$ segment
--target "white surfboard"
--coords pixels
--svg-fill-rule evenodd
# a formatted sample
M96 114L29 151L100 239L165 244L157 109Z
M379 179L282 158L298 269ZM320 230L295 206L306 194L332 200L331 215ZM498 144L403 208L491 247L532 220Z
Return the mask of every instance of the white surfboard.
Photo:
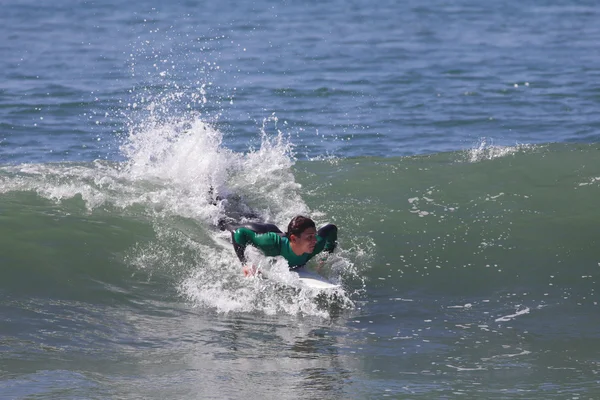
M305 267L299 267L290 271L297 274L301 283L305 286L312 289L324 290L331 289L339 288L341 286L339 284L335 284L315 272L310 270Z

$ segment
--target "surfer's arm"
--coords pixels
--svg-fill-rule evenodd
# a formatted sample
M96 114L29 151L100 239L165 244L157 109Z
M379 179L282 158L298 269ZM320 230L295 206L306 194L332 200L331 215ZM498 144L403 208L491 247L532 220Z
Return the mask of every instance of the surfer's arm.
M236 254L239 259L242 263L246 263L245 256L245 249L248 241L246 232L242 231L247 229L245 228L240 228L231 232L232 238L232 243Z
M333 224L328 224L318 229L317 235L325 241L324 245L323 250L331 254L335 249L337 244L337 226Z
M337 244L337 229L336 225L332 224L327 224L319 229L317 232L317 244L313 252L310 256L310 258L324 251L328 253L332 253L335 249ZM319 272L328 256L322 255L319 259L315 269Z
M271 232L260 234L246 227L242 227L232 232L232 241L236 254L242 263L246 263L245 250L248 244L250 244L258 248L267 256L275 256L280 254L281 243L280 238L277 234Z

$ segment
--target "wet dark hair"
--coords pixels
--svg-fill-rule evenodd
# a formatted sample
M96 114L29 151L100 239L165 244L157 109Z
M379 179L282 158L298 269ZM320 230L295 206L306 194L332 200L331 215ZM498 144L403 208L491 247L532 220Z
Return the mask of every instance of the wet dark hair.
M288 225L286 235L288 238L292 235L300 236L306 229L311 228L317 228L313 220L304 216L298 215L292 219Z

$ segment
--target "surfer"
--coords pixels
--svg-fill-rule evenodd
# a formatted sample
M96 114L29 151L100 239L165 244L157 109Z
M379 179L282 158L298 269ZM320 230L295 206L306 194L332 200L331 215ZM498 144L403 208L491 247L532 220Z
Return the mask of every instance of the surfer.
M244 253L248 244L255 246L266 256L281 256L288 261L290 269L298 268L304 265L312 258L323 251L330 253L335 249L337 242L337 227L331 223L322 227L317 231L314 221L304 216L296 216L290 221L285 235L275 224L259 223L249 223L231 230L233 246L238 257L243 265L244 276L250 276L256 274L256 267L248 265Z

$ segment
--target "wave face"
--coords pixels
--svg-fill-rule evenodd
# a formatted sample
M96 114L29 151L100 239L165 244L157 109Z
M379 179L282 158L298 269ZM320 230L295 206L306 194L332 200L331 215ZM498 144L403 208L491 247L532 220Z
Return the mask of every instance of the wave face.
M388 390L396 390L394 368L410 369L410 361L434 366L441 375L465 374L475 380L479 371L517 371L541 368L568 368L581 379L592 376L595 362L588 349L563 344L596 338L598 259L596 230L600 217L596 200L600 191L600 169L595 145L552 145L499 149L480 149L413 157L294 160L286 136L263 133L261 147L242 155L222 147L219 131L199 121L160 125L133 133L123 148L127 162L32 164L1 167L0 176L2 221L0 235L2 311L12 322L3 329L2 345L8 356L8 368L13 375L17 364L25 371L44 363L50 376L26 375L46 383L58 379L74 385L93 383L62 364L61 357L72 360L78 352L86 351L102 359L136 364L147 346L161 350L142 357L147 362L161 362L161 353L210 351L213 357L225 356L227 345L254 347L271 337L274 326L280 352L290 343L306 347L305 336L325 332L324 348L336 349L335 358L322 360L320 368L337 369L336 362L358 371L378 358ZM270 268L275 280L242 279L239 263L218 224L223 219L261 218L283 226L297 213L311 214L319 223L332 222L340 227L340 250L326 261L324 273L345 287L328 298L298 287L282 260L272 262L252 251L250 257L262 268ZM249 365L237 366L233 372L221 363L216 373L247 374ZM365 393L373 389L367 376L356 385ZM549 352L564 351L570 359L553 358ZM342 395L349 388L335 379L333 383ZM534 373L521 384L523 388L538 380ZM233 345L228 335L244 325ZM214 390L219 378L213 378L203 390ZM356 359L357 346L367 352ZM551 376L566 386L565 377ZM77 368L88 368L84 357ZM189 362L204 364L202 356ZM307 330L299 335L298 323Z
M384 277L379 285L404 289L418 288L440 295L479 295L506 290L517 283L529 296L536 295L540 300L569 298L580 303L593 300L594 276L599 266L594 231L600 215L595 201L599 188L600 167L596 161L598 150L596 145L545 145L547 146L483 149L406 158L357 158L305 164L308 179L320 180L321 189L314 190L306 202L327 205L326 212L340 219L339 223L355 234L370 238L376 245L376 254L368 273L370 279ZM485 157L472 157L479 150Z
M334 222L342 228L341 247L349 262L359 262L361 271L370 282L385 273L394 272L377 285L408 289L414 286L439 293L473 295L503 290L517 280L527 293L562 298L566 293L557 288L574 285L589 299L593 298L593 279L598 263L594 230L599 215L595 201L600 187L600 169L596 164L597 150L595 145L553 145L495 150L500 156L473 161L474 150L417 157L334 159L295 162L285 138L264 136L261 148L247 154L235 153L220 146L219 132L198 121L177 132L178 126L158 127L143 138L134 134L125 148L130 157L127 163L33 164L1 167L3 253L6 263L20 268L2 271L12 278L40 275L43 283L64 265L65 269L55 281L69 285L64 278L81 270L101 275L107 266L116 277L128 275L137 270L173 270L172 278L195 269L218 274L239 273L233 253L227 245L227 235L216 228L221 219L257 218L284 226L295 214L311 214L319 223Z

